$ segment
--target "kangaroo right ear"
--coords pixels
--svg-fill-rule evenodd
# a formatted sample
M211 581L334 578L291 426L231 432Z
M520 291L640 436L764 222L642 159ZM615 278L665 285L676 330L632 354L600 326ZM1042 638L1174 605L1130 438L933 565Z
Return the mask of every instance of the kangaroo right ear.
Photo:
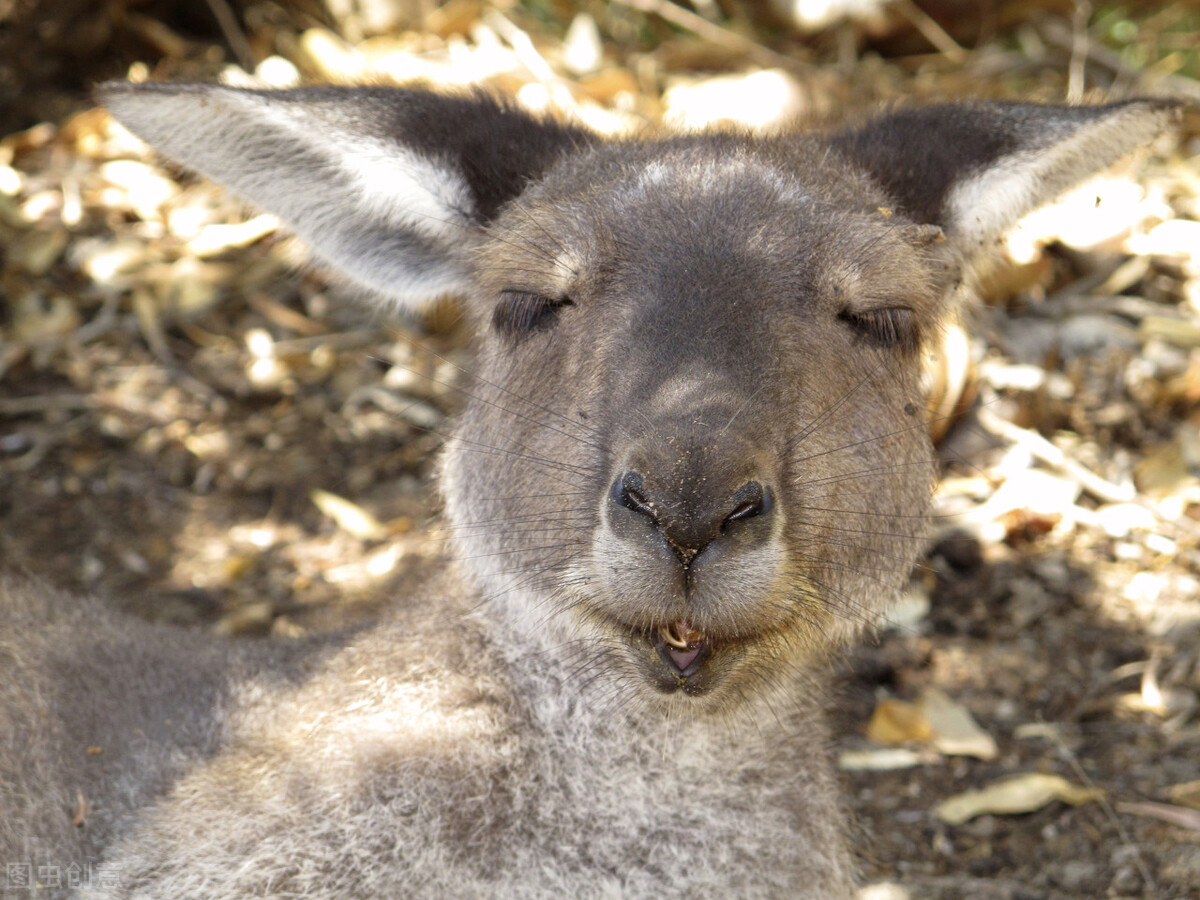
M232 189L256 205L279 216L325 261L354 281L409 308L467 288L467 258L480 239L482 227L531 180L541 176L557 157L591 141L593 136L575 128L535 119L486 95L450 96L396 88L309 88L290 90L248 90L214 85L109 83L100 89L100 97L117 120L167 156Z
M948 247L966 260L1004 233L1023 216L1152 139L1181 116L1181 103L1167 99L1142 99L1097 106L1070 107L1007 102L967 102L899 110L876 118L865 126L833 136L834 145L877 179L911 220L944 228Z

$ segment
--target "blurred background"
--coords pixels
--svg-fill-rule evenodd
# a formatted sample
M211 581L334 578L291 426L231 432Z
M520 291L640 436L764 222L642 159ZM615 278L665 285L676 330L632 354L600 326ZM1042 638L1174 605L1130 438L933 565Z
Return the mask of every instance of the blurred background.
M473 354L453 297L420 319L390 320L312 267L275 219L162 162L92 103L91 88L106 79L218 81L263 85L420 82L446 91L482 83L528 107L614 136L716 125L772 130L798 119L825 128L888 105L969 97L1088 103L1146 94L1200 100L1200 2L1091 3L1062 0L615 0L575 3L535 0L0 0L0 563L148 616L238 636L283 640L368 617L403 594L443 553L430 477ZM1188 112L1181 129L1021 223L963 321L950 327L930 369L930 417L945 468L929 552L874 643L847 656L829 689L847 795L862 829L863 898L1198 898L1200 890L1200 114Z

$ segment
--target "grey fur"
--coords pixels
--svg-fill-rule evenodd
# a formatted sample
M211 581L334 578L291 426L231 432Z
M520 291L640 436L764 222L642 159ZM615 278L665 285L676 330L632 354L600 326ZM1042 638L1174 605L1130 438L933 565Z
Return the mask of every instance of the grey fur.
M417 304L448 290L465 293L482 338L468 406L443 458L442 483L457 561L368 632L295 648L233 644L119 619L98 604L53 595L35 582L7 581L0 603L0 861L103 863L112 882L89 893L105 897L614 898L721 896L846 900L855 882L848 826L828 763L822 712L826 657L886 609L919 551L933 469L918 386L920 357L976 251L1016 218L1159 132L1174 115L1169 101L1141 101L1087 109L975 104L896 114L842 135L706 136L616 143L531 118L491 100L382 89L247 93L203 86L108 87L110 109L143 138L281 214L333 265L394 299ZM93 806L85 829L68 824L79 791Z

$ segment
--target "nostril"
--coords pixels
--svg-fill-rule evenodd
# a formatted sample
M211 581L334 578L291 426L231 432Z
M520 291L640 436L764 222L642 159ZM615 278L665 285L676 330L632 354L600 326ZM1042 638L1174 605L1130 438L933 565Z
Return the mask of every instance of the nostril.
M648 479L638 471L630 469L617 475L608 491L609 516L608 525L624 538L640 540L655 531L686 569L718 537L727 533L736 540L731 550L744 549L750 543L764 539L772 532L768 526L751 524L772 512L776 501L772 491L759 481L747 481L731 494L703 491L703 477L692 489L660 496L656 479ZM631 511L635 516L624 514L618 507Z
M658 521L657 509L644 493L644 479L639 473L632 471L626 471L614 483L612 487L612 497L617 503L654 521Z
M741 487L731 499L732 509L721 523L721 530L725 531L731 524L770 513L774 505L774 500L772 492L757 481L751 481Z

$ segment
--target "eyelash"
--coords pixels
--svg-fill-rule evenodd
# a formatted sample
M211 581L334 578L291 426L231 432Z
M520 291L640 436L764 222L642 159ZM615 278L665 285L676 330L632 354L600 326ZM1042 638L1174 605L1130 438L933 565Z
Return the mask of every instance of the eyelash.
M531 291L515 290L503 290L493 312L492 321L493 327L504 336L515 339L553 327L562 308L575 305L569 297L552 298Z
M856 333L880 347L897 348L905 352L915 351L920 343L920 335L915 316L912 310L905 307L890 307L865 311L843 310L838 317L848 324Z
M499 333L511 338L518 338L553 327L561 309L575 304L569 297L553 298L530 291L516 290L504 290L493 313L493 325ZM897 348L906 352L918 349L919 333L913 311L905 307L889 307L861 312L844 310L839 315L855 332L879 346Z

